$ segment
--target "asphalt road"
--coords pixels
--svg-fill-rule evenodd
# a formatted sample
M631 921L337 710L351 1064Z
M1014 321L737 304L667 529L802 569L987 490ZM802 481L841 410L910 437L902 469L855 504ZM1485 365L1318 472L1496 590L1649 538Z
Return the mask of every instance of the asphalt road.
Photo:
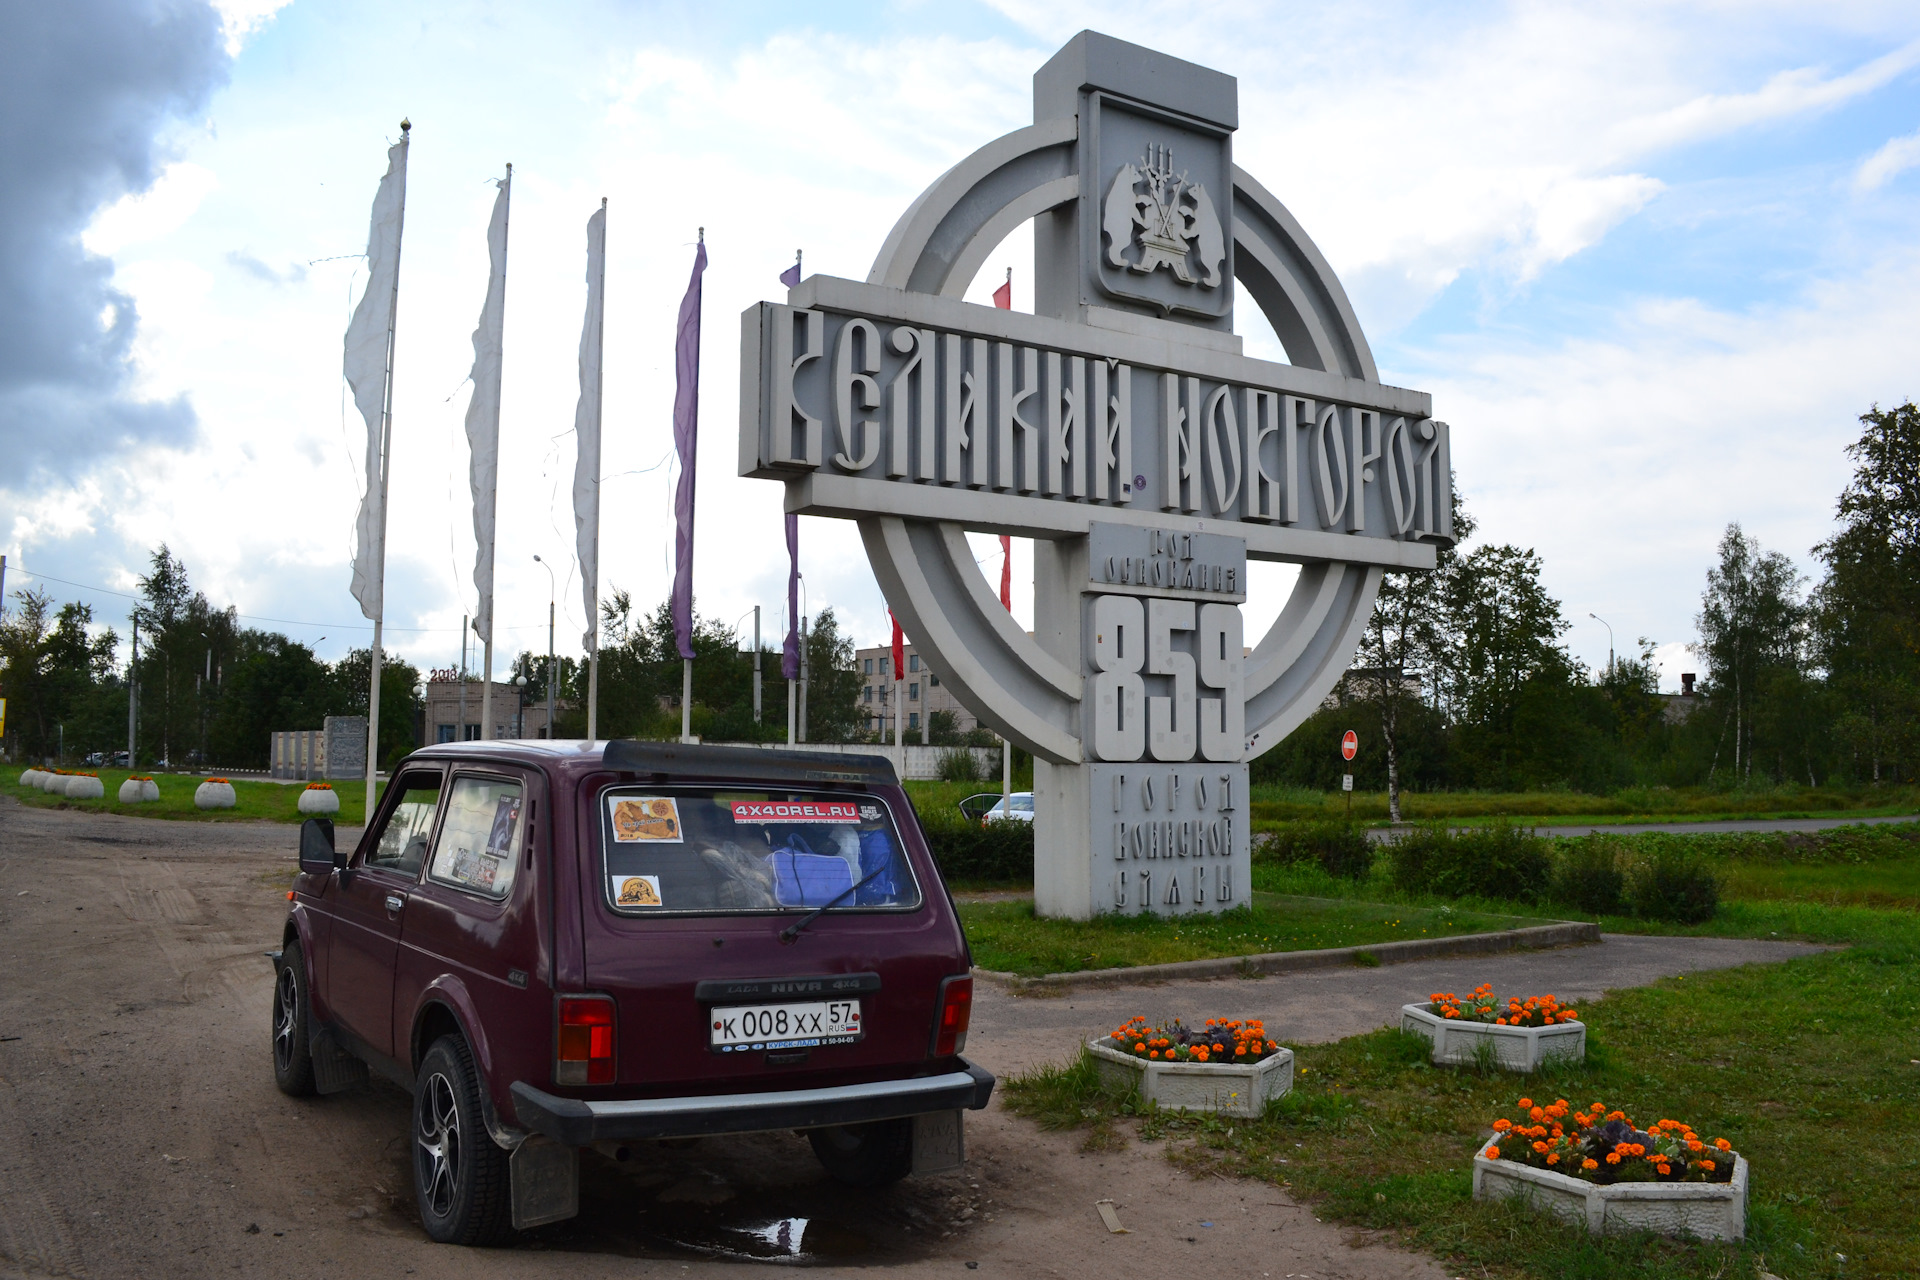
M272 1086L268 1038L271 972L261 953L277 943L295 836L291 826L175 822L28 808L0 798L0 1276L560 1276L734 1274L758 1260L809 1263L834 1272L885 1266L910 1276L979 1274L1111 1279L1151 1259L1164 1267L1246 1277L1443 1277L1440 1268L1387 1242L1324 1223L1269 1184L1188 1179L1150 1149L1084 1154L1073 1135L1044 1133L995 1106L969 1119L966 1175L912 1180L882 1193L854 1193L824 1179L804 1141L788 1133L639 1147L625 1163L592 1152L583 1159L582 1216L521 1236L513 1247L478 1251L432 1245L420 1231L408 1184L408 1096L384 1082L326 1099L287 1099ZM1406 995L1494 980L1577 998L1668 974L1786 957L1807 950L1791 944L1630 938L1561 952L1025 998L982 986L968 1055L1001 1075L1072 1054L1076 1041L1135 1012L1261 1016L1282 1037L1326 1041L1391 1020ZM1133 1235L1107 1235L1092 1204L1112 1197Z

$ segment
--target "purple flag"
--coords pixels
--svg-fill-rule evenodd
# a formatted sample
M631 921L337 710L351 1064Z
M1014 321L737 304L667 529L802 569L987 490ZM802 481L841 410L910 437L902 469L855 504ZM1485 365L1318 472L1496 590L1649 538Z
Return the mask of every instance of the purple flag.
M790 560L790 569L787 597L789 628L783 647L782 669L783 679L794 680L798 678L800 670L800 651L798 601L798 587L799 583L797 515L789 513L785 517L785 531Z
M789 289L797 287L801 279L801 253L797 250L795 264L782 272L779 278L781 283Z
M689 285L679 310L675 348L676 394L673 417L673 435L681 466L674 504L676 522L675 573L671 599L671 612L678 650L684 659L693 659L692 579L693 565L702 276L708 263L702 235L696 254Z

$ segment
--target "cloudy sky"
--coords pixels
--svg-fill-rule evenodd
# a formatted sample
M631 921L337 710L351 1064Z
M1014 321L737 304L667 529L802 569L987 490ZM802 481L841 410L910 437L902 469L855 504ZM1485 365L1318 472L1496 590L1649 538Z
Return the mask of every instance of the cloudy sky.
M697 595L702 612L731 622L760 602L776 632L783 571L777 488L734 477L737 317L804 247L807 271L863 278L888 228L922 188L978 145L1030 121L1030 75L1073 32L1089 26L1237 74L1242 98L1235 157L1294 211L1345 281L1387 382L1429 390L1454 433L1457 479L1487 539L1537 548L1579 657L1598 665L1614 637L1660 642L1666 687L1677 687L1705 570L1729 520L1813 570L1808 549L1826 534L1860 411L1920 395L1920 9L1909 3L1128 5L904 0L885 5L318 3L78 0L0 6L0 550L9 556L8 592L29 584L118 620L149 548L167 542L214 601L336 656L371 636L347 590L362 437L340 378L342 331L361 284L368 206L402 115L415 124L399 315L387 643L424 667L455 662L472 558L463 427L472 329L485 288L490 181L515 164L502 425L498 620L503 651L544 647L548 580L534 553L559 566L561 649L577 651L583 625L569 503L586 217L610 200L603 579L651 605L670 582L672 325L700 226L709 243ZM884 637L885 610L850 526L808 519L801 534L810 605L837 607L864 644ZM977 301L1013 267L1017 309L1030 306L1030 239L1017 231L980 273ZM1257 575L1249 631L1277 613L1288 570ZM1241 308L1249 353L1280 357L1265 321Z

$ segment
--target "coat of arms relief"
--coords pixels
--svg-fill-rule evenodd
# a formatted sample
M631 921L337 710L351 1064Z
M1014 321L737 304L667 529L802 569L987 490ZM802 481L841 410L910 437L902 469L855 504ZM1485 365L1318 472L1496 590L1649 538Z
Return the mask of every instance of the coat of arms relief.
M1139 164L1121 164L1105 197L1102 222L1110 265L1147 276L1164 266L1183 284L1213 289L1222 283L1226 249L1222 225L1204 185L1190 181L1186 170L1175 171L1172 148L1149 144Z

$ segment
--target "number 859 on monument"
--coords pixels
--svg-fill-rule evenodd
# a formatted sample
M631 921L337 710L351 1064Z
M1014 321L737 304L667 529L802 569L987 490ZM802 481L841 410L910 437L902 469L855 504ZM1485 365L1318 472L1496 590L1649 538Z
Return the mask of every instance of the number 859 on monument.
M1089 755L1102 761L1239 761L1245 753L1244 653L1242 616L1238 605L1107 594L1092 596L1087 618L1090 667L1087 686L1092 715Z

